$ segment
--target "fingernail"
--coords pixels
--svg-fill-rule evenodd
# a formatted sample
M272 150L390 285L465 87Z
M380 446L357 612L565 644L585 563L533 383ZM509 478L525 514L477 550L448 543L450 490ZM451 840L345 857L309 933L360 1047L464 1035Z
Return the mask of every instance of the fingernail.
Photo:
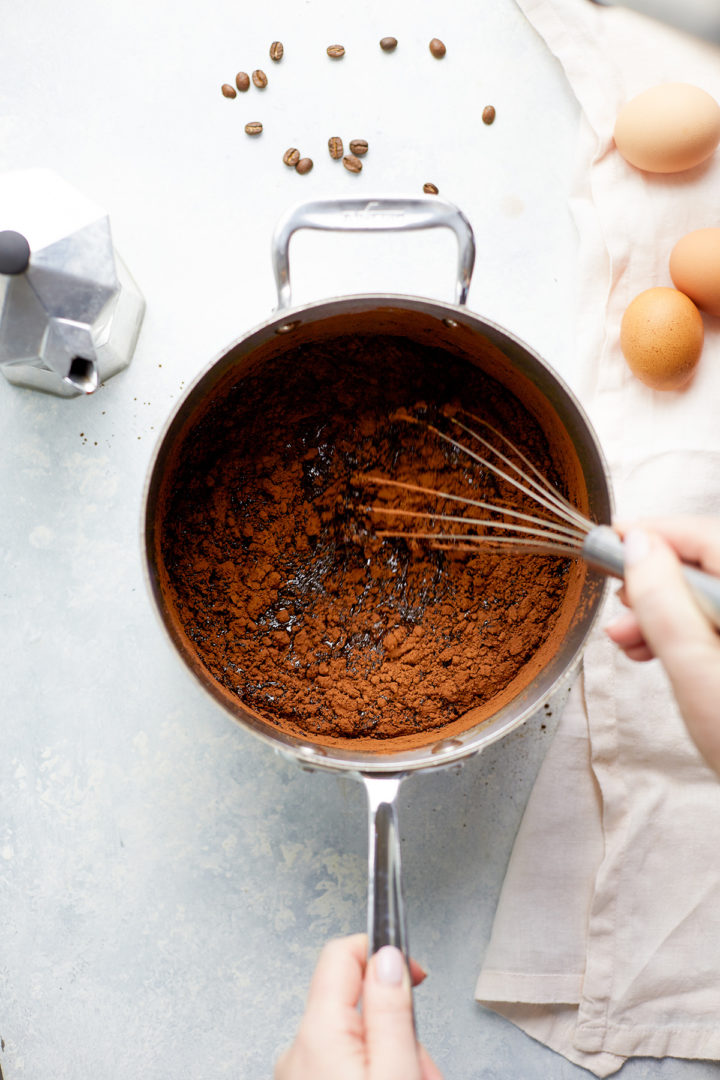
M405 964L402 952L394 946L385 946L378 951L375 957L375 970L378 981L386 985L400 986L403 980L405 969Z
M639 529L633 529L627 533L624 539L624 553L626 565L633 566L640 562L649 554L650 548L650 539L647 533Z

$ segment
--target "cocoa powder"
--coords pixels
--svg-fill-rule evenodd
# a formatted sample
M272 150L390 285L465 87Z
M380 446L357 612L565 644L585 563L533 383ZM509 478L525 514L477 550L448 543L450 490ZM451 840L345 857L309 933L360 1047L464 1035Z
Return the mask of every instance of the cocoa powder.
M423 401L431 407L457 402L495 423L562 490L566 484L553 465L546 436L520 401L485 373L446 352L398 337L355 335L290 349L223 390L185 435L169 468L165 497L160 506L159 546L167 603L199 662L231 696L278 728L321 742L372 740L391 749L392 740L426 739L481 706L490 710L508 689L521 688L523 673L554 630L568 585L569 561L551 557L437 550L417 541L377 539L378 521L363 512L369 502L433 510L418 497L392 489L371 492L358 482L358 474L371 473L454 492L471 487L476 497L532 511L531 500L465 459L422 427L392 417L395 410Z

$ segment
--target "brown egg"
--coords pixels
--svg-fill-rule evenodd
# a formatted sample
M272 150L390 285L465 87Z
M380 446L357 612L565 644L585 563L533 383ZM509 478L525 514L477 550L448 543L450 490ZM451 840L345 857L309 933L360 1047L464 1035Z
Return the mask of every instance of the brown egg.
M658 390L679 390L691 379L701 354L704 335L702 317L693 302L683 293L668 287L655 287L640 293L628 306L622 318L620 333L621 349L633 374L647 385Z
M629 163L639 169L655 173L669 173L686 170L702 162L713 153L720 141L720 106L710 94L696 86L684 83L666 83L648 89L627 102L618 113L614 131L614 138L618 150Z
M670 255L669 267L671 276L676 288L687 295L698 307L714 316L720 316L720 228L710 227L690 232L677 242Z

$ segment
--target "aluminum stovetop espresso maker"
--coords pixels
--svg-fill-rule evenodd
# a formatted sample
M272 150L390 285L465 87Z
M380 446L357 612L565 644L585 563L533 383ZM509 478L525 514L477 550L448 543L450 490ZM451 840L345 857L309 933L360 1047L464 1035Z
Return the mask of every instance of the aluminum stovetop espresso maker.
M0 174L0 372L13 384L65 397L88 395L131 362L146 305L139 289L113 247L108 213L50 170L34 169Z

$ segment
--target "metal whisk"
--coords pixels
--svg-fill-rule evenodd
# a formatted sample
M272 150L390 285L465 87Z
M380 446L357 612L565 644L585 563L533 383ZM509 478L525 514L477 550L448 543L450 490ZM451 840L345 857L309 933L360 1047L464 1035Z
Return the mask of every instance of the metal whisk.
M440 510L412 510L376 504L363 508L370 516L402 518L414 523L427 522L429 528L379 529L373 531L378 538L401 538L426 542L435 548L474 551L484 550L583 558L590 565L608 575L624 579L624 550L622 540L612 528L591 521L578 511L533 464L512 441L485 419L463 410L445 409L443 414L456 431L455 438L433 424L401 409L392 418L419 424L499 480L505 482L529 498L539 508L536 514L466 496L380 476L362 474L355 478L358 484L413 492L423 498L459 504L466 512L453 514ZM720 580L691 566L684 566L684 575L700 607L716 628L720 629Z

